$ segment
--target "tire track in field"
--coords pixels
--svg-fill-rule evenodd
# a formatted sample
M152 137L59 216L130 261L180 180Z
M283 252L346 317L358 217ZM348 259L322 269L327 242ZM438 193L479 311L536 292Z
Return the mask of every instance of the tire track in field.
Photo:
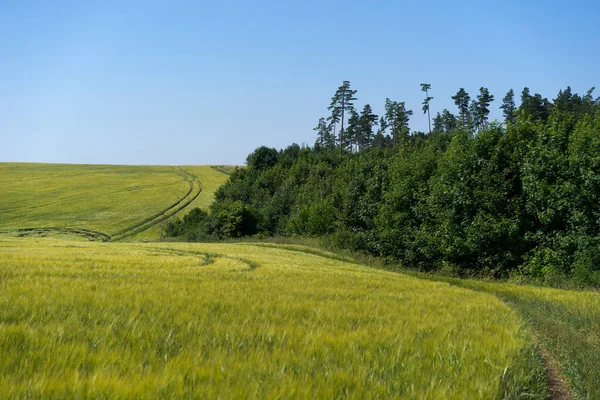
M189 183L189 191L181 198L167 208L147 218L140 222L122 230L114 234L110 237L110 241L118 241L138 234L156 225L173 216L193 202L201 193L203 188L201 183L196 176L187 172L182 168L178 166L176 170L173 166L173 172L183 177L185 181Z
M253 271L262 266L256 262L246 258L232 255L208 252L186 250L182 249L177 249L168 247L166 248L155 248L151 249L151 253L160 253L170 255L197 257L202 256L203 259L200 265L207 265L213 263L215 258L221 258L233 260L238 261L246 265L248 269L245 271Z
M168 207L135 224L123 229L112 235L102 232L84 228L50 227L23 228L4 230L0 230L0 234L21 237L36 235L43 236L49 236L53 234L71 234L84 237L90 241L115 242L133 236L154 226L173 216L193 202L200 194L203 188L201 183L196 176L187 172L182 167L171 167L174 173L181 176L189 185L189 189L186 194Z
M0 230L0 235L4 234L7 235L19 237L36 236L48 236L54 234L71 234L84 237L91 241L101 241L105 242L109 241L111 237L105 233L83 228L71 228L49 227L41 227L37 228L23 228L7 230Z

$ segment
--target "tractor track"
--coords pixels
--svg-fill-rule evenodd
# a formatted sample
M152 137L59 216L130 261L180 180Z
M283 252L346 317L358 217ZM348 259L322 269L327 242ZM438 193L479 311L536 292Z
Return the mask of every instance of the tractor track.
M173 216L186 207L198 197L202 190L202 186L197 176L187 173L183 168L179 167L177 171L174 167L173 171L177 174L182 176L189 184L189 189L185 196L184 196L167 208L147 218L139 223L122 230L111 236L110 241L116 241L133 236L150 228Z
M38 227L36 228L24 228L5 230L0 230L0 235L4 234L5 235L20 237L25 237L34 235L39 236L48 236L58 234L72 234L84 237L91 241L100 241L107 242L112 238L105 233L83 228L71 228L49 227Z

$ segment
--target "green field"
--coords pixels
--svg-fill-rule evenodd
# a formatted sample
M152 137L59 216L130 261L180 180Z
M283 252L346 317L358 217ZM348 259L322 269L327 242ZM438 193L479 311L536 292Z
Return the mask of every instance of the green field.
M545 398L550 391L544 366L549 365L580 399L600 399L600 294L591 292L578 292L447 278L420 274L409 275L365 267L350 258L301 245L265 243L158 243L161 222L174 215L182 216L193 207L207 208L216 188L226 180L231 168L23 164L0 164L0 398L469 398Z
M305 398L500 398L521 393L542 394L544 385L532 343L518 315L492 295L360 266L297 251L246 244L145 244L73 242L43 238L9 239L0 239L0 322L0 397L98 397Z
M71 165L45 164L0 163L0 234L12 236L39 236L86 237L96 240L118 240L137 235L145 239L155 239L159 237L158 223L175 214L181 215L193 207L206 207L211 203L214 190L227 179L227 175L208 166L182 167L150 166Z

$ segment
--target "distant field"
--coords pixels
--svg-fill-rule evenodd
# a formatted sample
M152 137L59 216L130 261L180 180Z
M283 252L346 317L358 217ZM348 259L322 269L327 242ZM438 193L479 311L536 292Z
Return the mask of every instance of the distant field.
M45 238L4 238L0 238L0 398L34 397L205 398L469 398L544 398L545 388L541 367L529 336L517 314L492 295L335 260L313 249L245 244L123 243L74 242Z
M145 239L158 238L158 229L152 222L171 214L183 214L192 207L207 207L212 200L214 190L227 179L226 175L208 166L180 167L150 166L67 165L49 164L0 163L0 234L24 236L48 235L72 238L86 236L95 240L104 239L108 236L118 239L145 232Z

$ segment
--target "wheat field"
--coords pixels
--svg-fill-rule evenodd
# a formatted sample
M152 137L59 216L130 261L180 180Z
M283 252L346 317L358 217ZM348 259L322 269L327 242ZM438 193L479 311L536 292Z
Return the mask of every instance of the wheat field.
M518 315L493 295L369 268L302 251L246 244L116 243L69 241L46 238L0 238L0 248L0 397L198 398L514 398L527 394L540 397L544 394L543 371L529 335Z

